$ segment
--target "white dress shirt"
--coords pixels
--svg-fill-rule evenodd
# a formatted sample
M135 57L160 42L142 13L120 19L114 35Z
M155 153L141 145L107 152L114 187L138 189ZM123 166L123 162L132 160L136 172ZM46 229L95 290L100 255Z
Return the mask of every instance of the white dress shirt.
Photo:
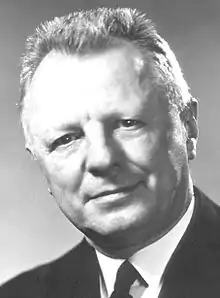
M179 242L183 236L190 222L193 213L194 207L194 198L193 198L187 210L183 216L179 221L168 233L158 240L150 245L142 249L133 255L129 260L149 286L143 291L141 298L147 297L154 298L158 298L159 293L162 286L161 279L163 272ZM110 297L111 293L113 292L117 271L120 266L124 260L120 259L113 259L102 254L96 250L97 255L102 272L103 276L100 276L100 286L101 298L105 298Z

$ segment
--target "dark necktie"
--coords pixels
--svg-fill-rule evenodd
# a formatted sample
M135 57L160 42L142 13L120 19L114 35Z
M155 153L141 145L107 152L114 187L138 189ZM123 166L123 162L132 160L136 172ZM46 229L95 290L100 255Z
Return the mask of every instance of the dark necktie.
M122 264L119 268L117 274L113 292L110 298L132 298L132 297L129 293L131 285L133 284L136 279L140 278L140 276L136 269L132 266L130 262L126 260Z

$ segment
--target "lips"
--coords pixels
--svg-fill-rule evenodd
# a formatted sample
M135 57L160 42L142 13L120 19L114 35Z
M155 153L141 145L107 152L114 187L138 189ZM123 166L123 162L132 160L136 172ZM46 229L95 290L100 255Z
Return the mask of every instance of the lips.
M91 200L96 199L100 197L102 197L115 194L120 193L128 193L134 190L140 183L140 182L137 183L130 186L122 187L121 187L111 190L106 190L99 192L92 196L90 196L90 198Z

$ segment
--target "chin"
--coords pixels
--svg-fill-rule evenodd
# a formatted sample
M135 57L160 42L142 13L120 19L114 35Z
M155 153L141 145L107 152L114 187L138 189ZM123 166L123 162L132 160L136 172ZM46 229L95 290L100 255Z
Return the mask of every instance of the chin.
M138 232L135 226L127 223L122 226L102 226L102 229L91 229L89 228L83 231L89 243L96 249L102 253L110 257L115 258L128 258L145 246L148 241L145 236L143 238L143 234Z
M80 230L93 241L93 239L105 241L107 243L111 242L115 242L120 243L120 242L125 243L130 239L135 238L139 231L143 229L144 225L146 229L146 224L141 221L137 219L137 216L131 216L127 215L126 218L121 216L117 216L110 218L106 217L106 219L98 221L98 220L92 222L82 229Z

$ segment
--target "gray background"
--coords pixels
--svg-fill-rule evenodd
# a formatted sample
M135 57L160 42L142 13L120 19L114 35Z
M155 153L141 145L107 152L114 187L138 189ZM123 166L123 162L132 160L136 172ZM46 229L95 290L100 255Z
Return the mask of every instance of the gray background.
M220 0L144 0L128 1L63 0L0 0L0 98L1 102L0 111L0 176L1 180L0 195L0 283L18 273L35 265L51 259L61 254L73 245L81 236L61 214L52 199L47 193L47 187L37 165L29 157L25 150L18 114L15 104L19 97L18 89L19 69L18 65L20 56L23 50L24 42L26 36L33 33L34 29L40 22L53 17L65 14L78 8L88 8L100 5L115 6L115 5L136 7L148 12L149 17L153 19L163 37L167 39L177 56L185 72L185 76L191 87L193 95L200 100L200 139L197 158L192 164L192 170L195 183L215 201L220 204L220 177L219 173L220 159L220 103L219 99L220 77L219 73L220 65Z

